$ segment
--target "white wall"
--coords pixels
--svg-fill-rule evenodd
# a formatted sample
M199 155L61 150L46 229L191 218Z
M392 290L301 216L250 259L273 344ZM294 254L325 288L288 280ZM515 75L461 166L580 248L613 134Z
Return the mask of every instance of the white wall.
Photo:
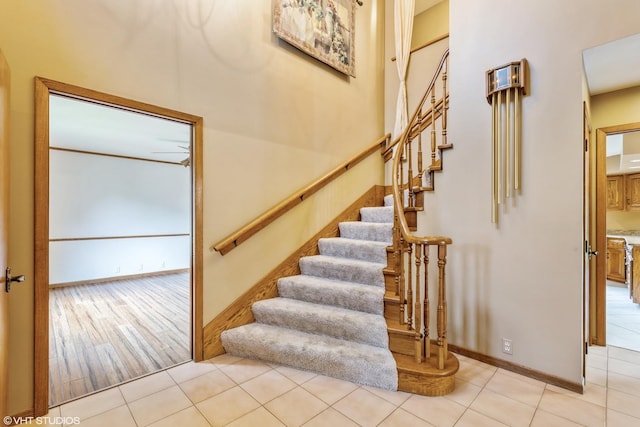
M181 234L191 234L191 198L190 169L179 165L54 150L50 150L50 239L73 239ZM132 239L58 241L50 243L50 284L55 284L177 269L189 268L191 252L189 236Z
M437 177L437 191L428 201L438 208L428 210L430 231L450 235L453 239L448 266L450 337L453 343L578 383L581 379L583 234L582 229L582 50L639 31L640 3L633 0L617 0L604 3L598 0L511 2L504 0L480 0L474 2L451 0L450 21L451 46L449 137L455 148L445 154L445 172ZM496 227L490 222L490 137L491 109L485 98L485 70L526 57L530 65L530 90L523 102L523 188L520 195L500 209L500 226ZM501 337L513 339L513 356L501 352Z

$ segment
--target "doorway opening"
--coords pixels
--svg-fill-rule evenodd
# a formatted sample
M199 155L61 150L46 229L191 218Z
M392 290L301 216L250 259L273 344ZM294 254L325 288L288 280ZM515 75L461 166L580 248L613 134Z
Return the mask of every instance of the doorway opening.
M190 360L202 360L202 213L201 185L202 118L45 79L36 78L36 222L35 320L36 332L35 359L35 412L42 415L52 406Z
M601 327L599 335L604 335L606 344L640 352L640 201L637 193L640 176L638 166L640 159L640 122L597 130L597 143L602 145L598 151L598 163L603 165L598 178L605 190L598 195L597 208L604 219L598 233L606 252L604 263L604 272L598 275L598 298L597 305L602 309L598 313L598 322Z

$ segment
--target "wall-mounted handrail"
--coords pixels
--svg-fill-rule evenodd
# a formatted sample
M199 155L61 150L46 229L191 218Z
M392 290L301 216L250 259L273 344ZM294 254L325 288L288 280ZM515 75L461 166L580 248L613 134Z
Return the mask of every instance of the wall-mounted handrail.
M426 42L422 44L411 49L409 53L411 55L416 52L420 50L430 46L449 37L449 33L446 33ZM398 60L395 56L391 58L392 62Z
M218 251L222 256L226 254L274 221L281 216L299 204L347 171L354 166L372 154L383 149L388 143L391 134L387 134L380 138L372 145L346 162L340 165L322 177L282 201L246 225L210 247L210 251Z

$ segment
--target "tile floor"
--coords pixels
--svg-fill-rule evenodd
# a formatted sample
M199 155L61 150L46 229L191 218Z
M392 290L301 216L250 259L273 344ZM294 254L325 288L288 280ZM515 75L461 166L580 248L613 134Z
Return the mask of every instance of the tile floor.
M628 288L615 284L611 284L608 280L607 284L606 297L607 328L606 332L607 340L607 344L638 351L640 352L640 304L634 304L629 297L629 292Z
M400 392L391 392L363 386L295 369L223 355L201 363L190 362L83 398L52 409L47 417L36 422L43 426L45 421L60 422L57 426L177 426L181 427L218 426L250 427L291 426L388 426L417 427L437 426L476 427L523 426L540 427L563 426L640 426L640 353L615 347L592 347L587 358L588 384L585 394L581 395L460 356L461 368L456 377L456 391L444 397L427 397Z

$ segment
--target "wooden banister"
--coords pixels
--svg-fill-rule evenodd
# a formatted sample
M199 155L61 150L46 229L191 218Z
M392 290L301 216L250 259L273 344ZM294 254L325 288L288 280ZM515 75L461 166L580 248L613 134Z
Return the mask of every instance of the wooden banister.
M386 147L390 138L390 133L380 138L372 145L346 162L340 165L322 177L289 197L276 205L246 225L217 243L211 246L209 250L218 252L222 255L226 254L274 221L281 216L299 204L347 171L354 166L372 154Z
M390 153L394 146L392 170L392 189L394 201L394 250L398 269L397 292L402 302L399 322L415 335L415 363L421 363L432 355L430 334L429 279L429 255L431 247L437 247L438 278L436 282L438 295L436 314L437 320L436 334L437 358L435 365L438 370L443 370L449 356L447 337L447 309L445 272L447 248L453 241L449 236L419 236L411 232L405 213L405 191L408 192L407 210L412 209L416 194L415 176L412 165L417 165L417 176L422 179L423 174L429 174L432 181L434 172L441 170L442 166L438 151L451 146L447 141L447 121L448 97L447 78L448 50L446 50L415 112L400 137L388 146L385 152ZM422 132L429 132L430 150L423 154L422 149ZM442 79L442 96L436 101L436 81ZM441 130L440 135L436 131L436 121L440 122ZM431 108L424 110L429 103ZM413 149L414 139L417 148ZM436 144L439 136L440 145ZM424 167L425 160L429 165ZM418 158L414 159L416 151Z
M426 42L420 45L415 47L410 50L410 55L418 51L434 44L447 38L449 38L449 33L446 33ZM391 58L392 63L398 59L395 56Z

